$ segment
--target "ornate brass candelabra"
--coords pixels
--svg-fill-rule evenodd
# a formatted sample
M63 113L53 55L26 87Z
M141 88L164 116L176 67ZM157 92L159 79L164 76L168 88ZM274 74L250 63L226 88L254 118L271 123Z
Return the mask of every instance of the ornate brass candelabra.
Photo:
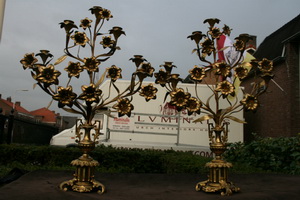
M114 65L105 69L100 78L97 79L101 64L108 60L116 51L120 49L117 45L119 37L126 34L121 27L114 27L106 33L101 31L104 23L112 18L111 12L97 5L90 9L91 13L95 18L93 26L91 19L87 18L81 20L80 27L81 31L75 30L79 28L70 19L60 23L60 27L64 29L66 34L66 39L64 55L59 58L52 64L53 55L47 50L41 50L39 54L30 53L25 55L21 62L24 69L30 69L33 79L37 81L37 85L44 91L51 96L53 100L58 101L58 107L72 113L80 114L83 118L77 121L76 128L76 135L78 146L82 150L83 155L70 163L77 168L73 180L65 181L60 184L60 188L65 191L70 190L81 192L85 192L96 191L102 194L105 190L105 186L94 179L94 169L100 164L88 155L95 147L99 140L101 122L94 119L96 112L115 102L112 108L117 110L120 116L126 115L130 116L134 106L131 104L133 95L138 92L148 101L156 98L157 89L152 84L144 86L142 84L144 79L149 76L153 76L154 68L140 55L135 55L131 60L135 63L136 67L131 77L131 81L127 88L123 91L118 88L115 83L118 79L122 77L120 68ZM70 84L72 80L79 79L82 72L87 72L88 77L88 81L86 85L81 86L81 91L75 92ZM62 73L54 68L64 62L67 58L70 59L67 65L64 69L67 73L68 79L65 87L59 85L59 78ZM104 94L100 87L106 77L111 80L108 93ZM100 48L96 49L98 37L101 37ZM113 96L112 90L115 90L117 95ZM82 57L82 55L90 55L87 57ZM107 51L101 53L98 51Z
M203 114L193 122L199 122L208 121L208 132L210 143L210 148L216 157L211 161L205 165L209 168L208 180L197 183L196 188L197 191L212 192L221 192L222 195L229 195L233 192L237 192L241 190L228 180L228 169L232 167L231 163L225 161L222 157L227 145L229 120L241 123L246 123L242 120L232 115L243 110L250 111L255 111L258 106L258 96L262 94L266 91L269 81L273 78L272 69L272 62L266 59L260 61L253 59L246 51L247 43L252 38L247 34L242 34L238 36L232 44L224 42L224 39L229 39L231 29L225 24L222 31L214 25L219 23L220 19L208 19L203 22L209 24L209 29L205 35L200 31L196 31L187 37L196 42L196 48L193 50L197 55L200 61L204 63L202 67L196 66L190 70L188 78L195 86L195 96L181 88L177 88L178 82L182 81L178 74L171 74L172 70L175 66L170 61L160 66L165 68L155 73L156 83L166 88L167 92L166 96L170 96L170 104L176 107L178 112L185 108L190 116L192 113ZM254 77L251 93L246 93L243 89L243 99L239 100L237 94L240 83L247 77ZM211 89L212 95L205 101L201 98L201 94L197 91L197 87L201 82Z

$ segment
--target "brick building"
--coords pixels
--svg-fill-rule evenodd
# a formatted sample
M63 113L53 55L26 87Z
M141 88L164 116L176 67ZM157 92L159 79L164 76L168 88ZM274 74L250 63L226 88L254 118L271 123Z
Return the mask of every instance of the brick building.
M259 97L260 106L256 113L245 112L245 116L247 123L244 127L245 140L251 140L251 133L256 133L262 136L271 137L290 136L294 136L300 132L300 104L299 93L300 91L299 72L300 39L300 14L298 16L264 39L264 40L253 55L258 59L266 58L273 61L275 78L274 79L275 82L270 81L268 92ZM245 86L251 83L252 79L248 79L245 83Z
M52 136L67 128L72 127L75 123L77 117L60 116L60 114L50 110L46 108L41 108L30 112L21 106L21 102L13 102L10 96L3 100L0 93L0 111L1 109L0 117L1 121L0 130L0 143L6 142L7 143L13 142L16 143L39 144L49 144L50 140Z
M14 115L18 115L26 116L31 118L33 117L28 110L27 110L21 106L21 102L17 101L18 102L12 102L11 96L6 99L2 99L2 95L0 93L0 107L2 110L2 114L6 115L10 115L13 108L14 110Z

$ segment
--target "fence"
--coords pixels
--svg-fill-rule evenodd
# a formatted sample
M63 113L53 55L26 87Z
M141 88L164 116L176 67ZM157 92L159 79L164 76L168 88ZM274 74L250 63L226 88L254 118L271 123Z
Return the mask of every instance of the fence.
M58 127L38 122L35 120L25 118L20 116L21 117L14 117L13 115L7 116L2 115L1 118L1 122L0 127L1 135L0 134L1 139L1 143L5 142L9 144L9 143L32 144L41 145L45 145L49 144L52 137L54 135L58 133ZM2 123L3 120L4 123Z

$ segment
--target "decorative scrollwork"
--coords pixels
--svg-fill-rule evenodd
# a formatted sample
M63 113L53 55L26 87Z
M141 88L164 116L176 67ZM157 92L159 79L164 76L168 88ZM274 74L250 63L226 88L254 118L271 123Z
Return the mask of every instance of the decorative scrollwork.
M76 143L80 143L82 138L83 132L81 132L83 123L82 119L77 119L76 122L75 131L75 135L76 139L75 141Z

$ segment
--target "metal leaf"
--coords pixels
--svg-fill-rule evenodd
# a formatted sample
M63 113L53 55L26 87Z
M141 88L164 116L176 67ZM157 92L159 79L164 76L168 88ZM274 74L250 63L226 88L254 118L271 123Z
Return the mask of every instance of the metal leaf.
M130 87L130 91L131 93L134 89L135 85L135 79L136 75L137 74L133 73L131 78Z
M196 52L197 50L198 49L193 49L192 54Z
M54 65L57 65L64 61L67 57L67 55L64 55L62 56L55 61Z
M213 115L207 115L203 116L193 121L193 123L195 123L205 121L213 118Z
M216 94L212 94L207 100L206 104L205 104L210 110L210 103L209 103L211 98Z
M229 112L230 112L232 107L228 107L224 109L220 109L220 115L223 115Z
M114 83L113 81L112 84L116 90L118 94L120 94L120 90L118 88Z
M230 47L228 46L226 46L217 51L220 52L225 50Z
M33 89L35 89L37 85L37 83L34 83L33 85Z
M239 123L244 123L244 124L248 123L244 121L233 116L228 116L224 117L227 118Z
M31 71L31 74L32 78L36 80L37 75L35 73Z
M53 101L53 98L49 103L47 107L48 110L51 105Z
M108 69L105 70L105 71L95 85L97 89L99 86L100 85L101 85L105 78L106 72L107 74Z
M163 103L164 102L165 102L170 93L171 92L166 92L164 99Z

